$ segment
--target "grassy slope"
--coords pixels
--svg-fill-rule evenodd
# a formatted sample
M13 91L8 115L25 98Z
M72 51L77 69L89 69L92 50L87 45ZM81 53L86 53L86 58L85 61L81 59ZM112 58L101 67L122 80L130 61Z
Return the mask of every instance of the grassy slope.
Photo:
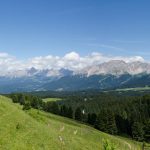
M150 87L138 87L136 88L129 88L117 89L114 91L147 91L148 90L149 92L150 88Z
M140 145L137 143L130 140L108 135L108 134L103 133L85 125L78 123L72 120L61 117L40 111L36 110L31 110L26 112L22 111L20 106L12 103L9 99L4 97L0 96L0 149L7 150L33 150L62 150L102 150L102 140L107 138L118 145L118 150L140 150Z

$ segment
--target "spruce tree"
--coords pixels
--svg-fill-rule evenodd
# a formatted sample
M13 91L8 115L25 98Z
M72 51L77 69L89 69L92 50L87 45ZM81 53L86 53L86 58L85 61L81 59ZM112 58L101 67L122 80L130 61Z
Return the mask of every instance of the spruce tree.
M146 124L144 129L145 133L145 140L148 142L150 142L150 119L149 119Z
M95 124L95 128L96 128L104 132L107 132L107 125L106 127L107 121L107 117L105 112L103 111L101 111L98 116Z
M64 104L61 108L61 112L60 112L62 116L67 117L68 117L68 110L66 106Z
M73 112L72 107L70 107L68 108L67 117L72 118L73 118Z
M111 134L117 134L117 128L116 124L115 117L114 113L111 111L107 111L107 132Z
M89 112L88 117L88 121L87 122L92 125L95 125L97 117L98 116L94 113L90 114Z
M75 120L82 121L82 113L80 108L78 107L75 112Z
M144 137L144 131L143 126L144 128L143 124L142 124L138 122L134 122L132 126L132 136L135 140L139 141L143 141Z

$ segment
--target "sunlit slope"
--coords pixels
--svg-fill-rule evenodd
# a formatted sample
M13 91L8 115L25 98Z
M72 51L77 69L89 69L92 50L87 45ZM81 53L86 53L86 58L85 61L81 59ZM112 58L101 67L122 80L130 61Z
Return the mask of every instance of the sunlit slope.
M81 124L71 120L61 117L33 109L27 112L22 111L20 106L12 103L10 99L0 96L0 149L5 150L44 150L98 150L102 150L103 143L103 139L108 139L112 142L116 144L119 150L140 150L140 145L133 141L127 140L117 137L108 135L104 133L98 131L90 127Z
M60 98L47 98L43 99L43 102L53 102L63 100Z

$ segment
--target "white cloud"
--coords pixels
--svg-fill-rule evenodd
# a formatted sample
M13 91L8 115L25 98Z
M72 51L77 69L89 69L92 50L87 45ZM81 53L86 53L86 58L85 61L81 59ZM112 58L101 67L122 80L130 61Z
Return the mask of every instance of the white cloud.
M49 55L47 56L43 56L31 58L27 60L23 61L19 60L13 56L10 55L6 53L0 53L0 75L11 75L13 74L19 76L26 75L26 70L32 67L33 67L40 70L46 69L50 69L54 71L49 73L51 74L55 74L54 73L58 74L58 72L57 71L62 68L64 68L69 69L74 71L78 71L88 66L90 66L98 64L112 60L122 60L128 63L130 62L139 61L144 61L144 59L140 56L127 57L117 56L107 56L100 53L94 52L89 55L85 56L81 56L77 53L75 52L71 52L62 57Z
M0 53L0 75L2 76L6 74L8 74L13 71L15 70L19 70L23 68L23 63L15 58L16 57L11 56L6 53Z
M78 53L74 52L69 52L71 53L67 53L64 57L64 60L76 61L80 60L80 57Z

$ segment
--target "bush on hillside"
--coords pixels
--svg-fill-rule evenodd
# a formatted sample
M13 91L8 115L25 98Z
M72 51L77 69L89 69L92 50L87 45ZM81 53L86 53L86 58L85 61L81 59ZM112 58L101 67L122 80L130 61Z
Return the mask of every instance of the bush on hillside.
M104 150L116 150L117 146L109 141L110 140L103 140L103 146Z

